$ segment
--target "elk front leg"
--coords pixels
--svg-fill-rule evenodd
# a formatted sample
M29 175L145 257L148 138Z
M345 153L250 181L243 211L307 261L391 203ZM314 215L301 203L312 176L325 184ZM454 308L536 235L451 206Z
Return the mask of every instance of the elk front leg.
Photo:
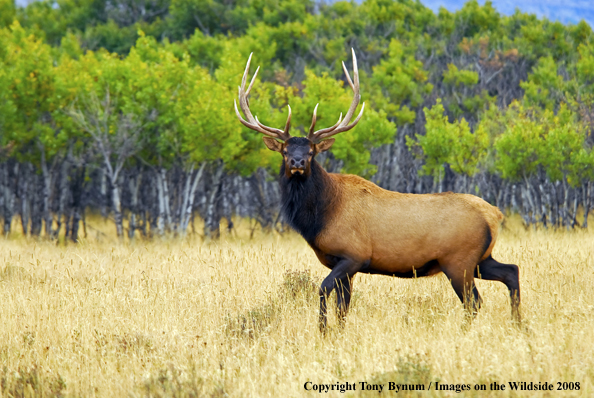
M326 302L328 297L335 288L337 292L337 311L339 322L343 325L350 304L351 296L352 278L360 269L363 263L347 258L342 258L336 265L328 276L324 280L320 288L320 303L319 322L320 332L325 333L327 326L327 306Z
M337 281L336 291L337 297L337 303L336 312L337 318L339 322L340 327L343 328L345 324L346 318L347 313L350 306L353 278L355 276L347 276L338 280Z

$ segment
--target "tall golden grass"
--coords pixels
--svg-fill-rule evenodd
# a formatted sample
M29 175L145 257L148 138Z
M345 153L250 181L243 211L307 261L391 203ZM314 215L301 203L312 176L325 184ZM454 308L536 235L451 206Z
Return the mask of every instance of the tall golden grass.
M476 319L468 325L459 301L444 275L413 280L361 275L356 277L353 301L344 331L338 330L335 315L330 313L331 330L324 338L318 331L318 299L315 287L328 273L304 242L295 233L259 235L250 241L248 232L223 237L219 242L207 244L198 239L119 243L106 238L65 245L19 238L0 240L3 260L0 269L0 396L178 397L223 396L339 396L339 391L326 394L304 390L304 384L356 383L357 390L346 395L361 394L361 382L384 385L382 395L434 397L463 396L593 396L594 388L594 233L587 231L561 231L527 230L508 222L494 250L494 258L520 265L523 325L518 329L512 324L507 289L499 282L477 281L485 304ZM553 392L510 391L508 381L553 382ZM436 381L450 388L457 384L484 384L487 390L458 393L454 390L434 391ZM432 386L428 392L387 391L388 382ZM558 382L570 383L574 390L557 391ZM505 391L490 391L493 381L507 386Z

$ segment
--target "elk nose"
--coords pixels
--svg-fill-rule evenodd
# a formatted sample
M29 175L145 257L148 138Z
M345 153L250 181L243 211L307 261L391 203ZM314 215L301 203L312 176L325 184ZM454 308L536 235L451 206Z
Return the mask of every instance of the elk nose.
M305 159L290 159L290 166L293 168L304 168L305 166Z

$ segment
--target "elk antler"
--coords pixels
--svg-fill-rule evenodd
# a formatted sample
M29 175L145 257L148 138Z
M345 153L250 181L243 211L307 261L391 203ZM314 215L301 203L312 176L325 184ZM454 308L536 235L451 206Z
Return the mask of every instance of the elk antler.
M337 134L351 129L358 123L362 116L365 106L364 102L359 114L353 122L349 124L350 121L360 101L359 84L359 77L356 56L354 51L352 48L352 53L354 76L354 83L352 81L343 61L342 63L343 69L346 75L348 82L354 93L354 98L343 120L341 113L337 123L330 127L313 132L316 122L316 114L318 105L317 104L313 112L312 123L307 138L313 142L318 143L322 140Z
M249 108L248 98L258 72L259 66L255 72L246 92L245 86L253 53L251 53L249 57L239 90L239 100L240 106L248 121L244 120L238 110L236 101L234 100L235 111L237 116L242 124L251 129L259 132L268 136L286 141L291 137L289 133L291 118L291 109L288 105L288 117L285 126L284 131L282 130L266 126L261 123L258 118L253 116Z

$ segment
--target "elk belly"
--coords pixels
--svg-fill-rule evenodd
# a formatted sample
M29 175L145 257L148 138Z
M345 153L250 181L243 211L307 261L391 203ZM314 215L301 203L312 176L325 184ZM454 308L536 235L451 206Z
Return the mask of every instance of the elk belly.
M362 270L362 272L400 277L405 278L410 278L434 275L440 273L441 269L439 263L436 259L427 259L420 257L406 259L402 257L397 259L392 257L388 258L379 258L373 257L368 270Z

